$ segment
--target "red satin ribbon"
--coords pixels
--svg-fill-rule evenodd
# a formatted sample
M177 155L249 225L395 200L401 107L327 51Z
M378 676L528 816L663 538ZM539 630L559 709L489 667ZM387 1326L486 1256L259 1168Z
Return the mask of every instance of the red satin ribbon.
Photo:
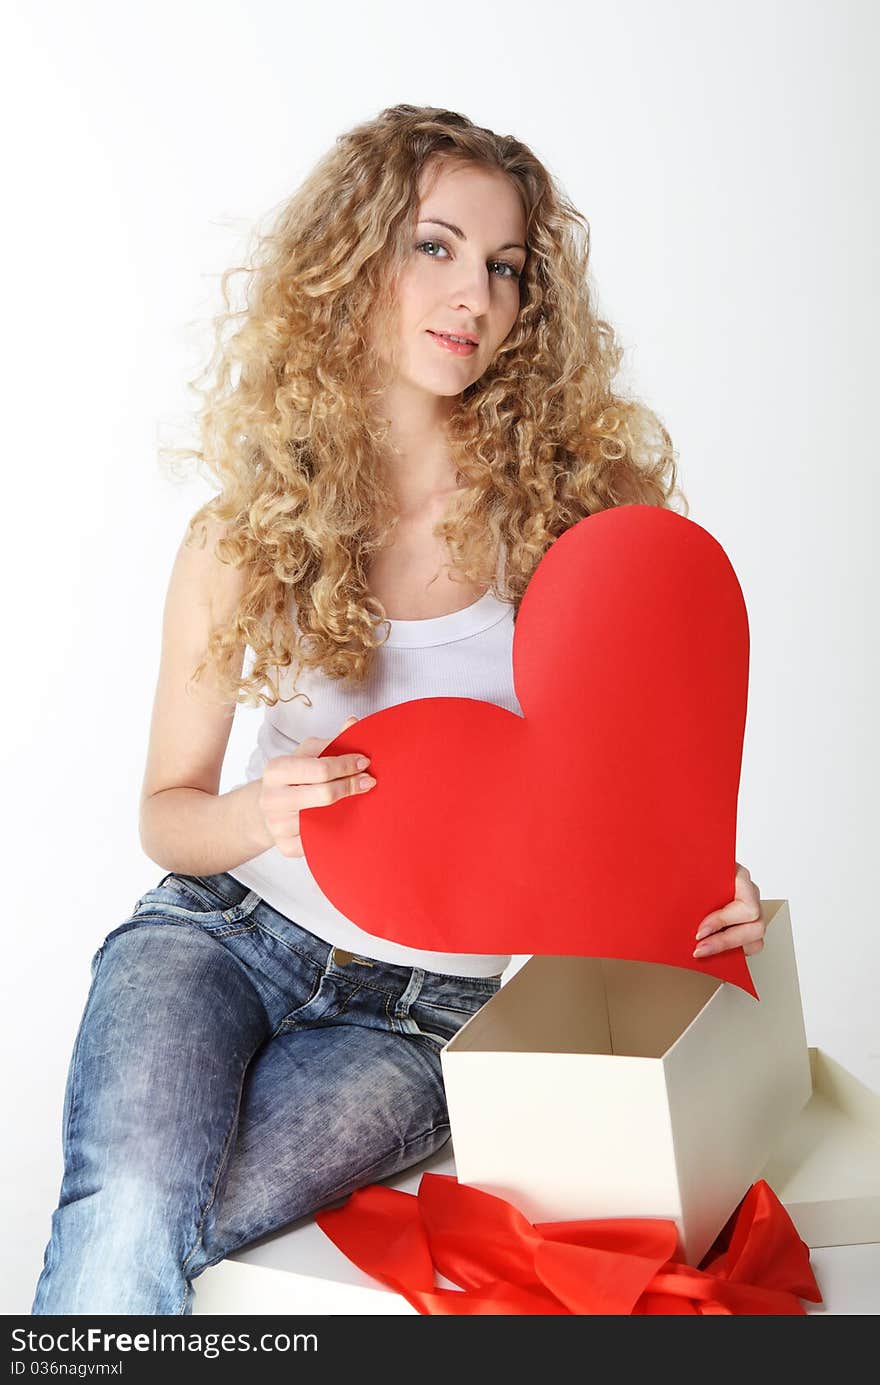
M315 1221L339 1249L365 1272L403 1295L421 1314L636 1315L672 1314L805 1315L800 1299L823 1301L810 1265L809 1251L769 1184L760 1179L750 1189L698 1269L684 1264L673 1220L632 1218L531 1223L506 1200L460 1183L455 1177L425 1172L415 1196L377 1183L354 1191L342 1207L318 1211ZM461 1288L454 1290L435 1286L435 1271Z

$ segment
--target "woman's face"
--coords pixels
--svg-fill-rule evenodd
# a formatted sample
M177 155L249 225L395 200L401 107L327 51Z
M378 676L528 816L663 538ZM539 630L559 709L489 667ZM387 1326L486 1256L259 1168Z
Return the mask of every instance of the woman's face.
M405 382L432 395L455 396L481 376L514 326L520 306L519 280L526 261L525 213L515 184L500 172L472 165L443 165L424 168L420 182L420 207L411 252L397 285L398 310L396 336L397 383ZM443 346L436 335L444 332L472 338L477 345L461 352Z

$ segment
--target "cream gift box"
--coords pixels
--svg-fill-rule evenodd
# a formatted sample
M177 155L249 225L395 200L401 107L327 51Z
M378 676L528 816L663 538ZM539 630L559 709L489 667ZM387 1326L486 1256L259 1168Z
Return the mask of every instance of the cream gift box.
M812 1082L787 900L762 901L766 929L764 950L747 960L760 1001L736 986L687 969L651 963L572 956L533 956L440 1050L458 1180L508 1199L532 1221L638 1216L675 1219L687 1261L697 1265L812 1094Z

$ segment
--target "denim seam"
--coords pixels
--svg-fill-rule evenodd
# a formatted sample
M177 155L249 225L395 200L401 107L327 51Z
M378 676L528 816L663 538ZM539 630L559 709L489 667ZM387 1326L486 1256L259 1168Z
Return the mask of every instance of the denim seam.
M222 921L226 921L226 911L206 908L201 910L195 908L190 904L179 903L166 898L154 899L149 898L150 891L137 902L129 917L135 918L139 917L151 910L158 911L169 909L175 911L174 917L178 914L203 921L213 919L217 920L218 925L222 926Z
M98 977L104 958L104 948L103 943L97 951L97 963L94 973L91 978L87 1000L77 1032L71 1062L71 1098L68 1116L63 1135L63 1148L66 1154L70 1136L70 1130L76 1105L78 1082L77 1061L79 1054L87 1013L92 1001Z
M195 915L222 918L233 906L228 905L224 908L217 907L216 902L205 899L192 892L161 885L152 888L140 896L131 912L133 916L141 907L157 907L168 906ZM172 892L173 898L166 897L166 891Z
M303 1010L316 998L320 991L323 979L323 974L319 974L315 979L315 983L312 992L304 1002L285 1014L280 1021L270 1037L275 1038L279 1033L283 1032L289 1021L295 1022L295 1015Z
M198 914L193 914L193 921L197 926L201 926L214 936L219 937L239 936L252 931L258 926L256 922L247 919L237 922L214 925L200 924Z
M190 884L188 880L184 880L182 873L172 872L172 874L179 883L168 888L176 889L183 893L189 892L193 896L210 907L220 900L222 907L214 912L226 912L239 906L251 891L248 889L238 904L229 900L221 893L203 885L199 888Z
M154 890L158 891L165 887L164 882L173 878L175 883L166 887L183 898L188 896L206 906L204 910L175 904L174 907L181 908L197 917L203 914L225 916L242 908L249 896L254 895L246 912L238 919L227 921L235 924L251 919L259 904L263 902L257 892L249 888L239 901L230 901L225 895L205 885L198 887L191 884L176 872L170 872ZM217 907L218 900L222 908ZM162 903L174 901L157 901Z
M437 1003L419 998L415 1003L425 1008L440 1011L447 1010L459 1014L470 1015L477 1012L459 1006Z
M439 1054L441 1048L445 1047L452 1039L439 1034L435 1034L426 1030L419 1029L417 1033L412 1033L406 1036L416 1041L421 1040L425 1041L429 1044L431 1053Z
M436 1123L436 1124L419 1135L408 1140L401 1146L399 1152L404 1155L409 1147L424 1140L437 1131L451 1128L449 1119ZM373 1161L370 1165L360 1171L355 1177L357 1182L369 1175L371 1171L386 1160L388 1156L387 1154L382 1157ZM344 1179L334 1191L326 1195L325 1202L321 1204L322 1207L339 1194L339 1190L352 1180Z
M439 977L461 983L474 984L480 985L496 979L494 975L490 977L472 976L466 976L455 974L450 974L433 971L429 971L423 968L429 976Z
M319 962L276 932L261 920L255 919L255 925L297 956L304 962L323 975L325 964ZM331 948L328 943L328 953Z
M316 962L307 954L274 931L260 920L256 920L256 925L294 953L311 966L321 969L323 965ZM359 984L363 987L394 998L393 992L389 992L387 987L373 985L368 981L364 980ZM452 976L448 978L458 982L479 983L490 980L488 978L468 978ZM484 988L491 994L495 993L499 987L488 987ZM447 974L433 972L425 974L432 976L446 976ZM343 974L342 969L338 968L333 974ZM483 986L479 986L480 991L484 990Z
M317 1206L309 1211L302 1212L281 1225L266 1224L261 1230L251 1232L248 1240L228 1247L219 1252L199 1270L199 1275L261 1238L269 1235L282 1234L285 1228L293 1222L308 1216L314 1217L315 1213L321 1210L339 1194L339 1190L350 1180L344 1180L331 1192L324 1195L324 1200ZM451 1128L447 1120L438 1123L420 1134L406 1141L400 1149L400 1153L405 1154L411 1145L423 1141L438 1131ZM387 1152L355 1176L358 1181L367 1177L373 1168L385 1161L388 1156Z
M394 999L394 993L388 991L387 986L376 985L366 980L359 981L359 988L363 988L374 991L380 994L391 994ZM438 975L435 973L426 973L426 976L433 975ZM443 1008L457 1008L453 1006L440 1007ZM455 978L460 981L465 980L465 978ZM332 974L336 975L341 973L338 971ZM489 994L495 994L493 989ZM430 1003L425 1000L420 1003ZM419 997L422 995L420 990ZM415 969L419 971L424 969Z
M215 907L217 900L210 900L204 897L197 891L182 887L168 887L177 898L167 899L163 898L149 899L150 894L159 894L163 887L159 885L139 898L133 913L145 902L155 907L169 906L196 917L223 918L229 923L236 924L251 921L259 904L263 902L256 892L250 891L236 904L222 901L226 907L220 908ZM230 919L228 916L242 909L249 894L255 894L245 913L240 913L238 918ZM199 902L204 908L193 907L193 899ZM179 903L177 899L182 899L184 903Z
M479 976L465 975L450 973L444 973L423 967L422 969L428 976L451 980L460 983L464 982L470 984L484 984L497 979L495 974L488 976Z
M359 990L364 988L362 984L358 984L339 1007L330 1014L321 1016L315 1022L315 1024L334 1019L342 1014ZM299 1021L294 1018L289 1023L293 1026L298 1025ZM287 1021L282 1021L283 1025Z
M240 936L257 928L257 923L246 918L238 922L223 921L225 916L219 911L206 911L204 914L162 901L153 903L149 907L154 912L137 912L131 916L136 923L142 920L151 921L159 920L198 928L209 936L218 937ZM216 918L216 923L209 923L210 918Z
M241 1076L234 1111L214 1177L208 1199L201 1213L197 1226L197 1234L195 1244L182 1262L181 1271L187 1281L182 1301L176 1315L184 1315L189 1297L190 1287L186 1274L187 1268L202 1243L205 1220L214 1202L219 1183L225 1169L237 1130L245 1079L248 1067L246 1063Z
M226 908L207 911L221 914L238 907L243 900L237 904L230 902L225 896L207 886L200 887L207 893L203 896L197 888L187 883L182 883L181 888L182 893L187 889L204 903L210 904L219 899ZM431 976L447 979L461 983L476 984L479 988L484 983L495 978L465 976L451 973L447 973L421 968ZM313 965L321 965L316 963L306 954L275 933L264 924L255 920L255 925L263 928L285 946ZM381 992L386 989L382 987L369 987L369 983L363 983L370 988ZM169 875L179 876L183 873L169 872L163 879L168 879ZM259 899L252 908L257 909L259 903L266 902ZM246 917L251 918L253 909ZM328 948L332 952L332 945L328 944ZM382 959L373 959L381 963ZM395 965L390 962L384 965ZM214 898L206 898L209 894ZM192 911L196 916L198 911Z
M386 986L374 985L365 980L357 982L357 989L366 989L381 995L389 995L393 996L393 992L390 992ZM348 981L347 968L344 970L338 968L332 973L327 973L342 980Z

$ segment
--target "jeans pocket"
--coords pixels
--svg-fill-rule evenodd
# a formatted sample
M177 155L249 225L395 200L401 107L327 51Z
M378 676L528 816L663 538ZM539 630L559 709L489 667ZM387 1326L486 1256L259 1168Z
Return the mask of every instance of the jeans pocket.
M338 1009L339 1001L334 989L332 994L328 996L323 972L318 966L301 965L297 979L302 991L303 998L295 1007L283 1015L276 1025L271 1037L275 1038L280 1034L290 1032L316 1021L332 1017L333 1010Z
M418 1034L434 1042L439 1048L445 1046L500 988L500 979L490 978L476 982L463 978L459 981L455 978L427 975L421 989L408 1008L408 1018Z
M255 925L251 917L260 900L259 894L228 875L190 876L172 872L165 875L156 887L149 890L137 900L130 918L139 920L153 918L191 923L224 936L236 932L243 932Z

